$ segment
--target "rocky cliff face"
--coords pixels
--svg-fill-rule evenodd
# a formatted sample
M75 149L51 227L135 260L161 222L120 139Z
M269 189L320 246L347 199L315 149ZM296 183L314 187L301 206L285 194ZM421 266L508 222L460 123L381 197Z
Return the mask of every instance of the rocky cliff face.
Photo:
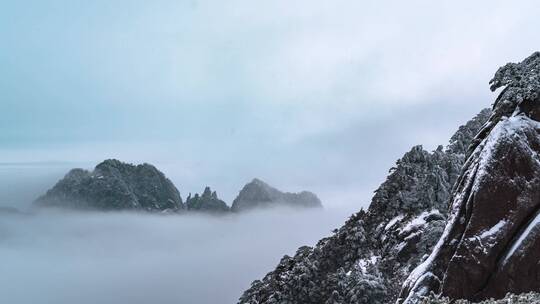
M451 199L451 212L442 237L428 259L411 273L404 286L399 303L417 303L431 291L453 299L463 298L473 300L502 297L508 292L540 291L540 191L540 53L536 53L520 63L507 65L499 69L491 82L493 90L504 87L493 107L493 113L485 127L474 140L472 154L468 157Z
M51 189L47 193L36 200L35 205L40 206L50 206L83 209L112 210L121 210L174 211L184 208L179 192L169 179L152 165L146 164L136 166L115 160L106 160L96 166L92 172L81 169L73 169Z
M265 208L279 206L300 207L298 208L309 207L322 207L321 202L315 194L305 191L298 193L284 193L272 187L258 179L253 179L250 183L246 184L233 202L231 210L236 212L243 211L255 208Z
M252 286L241 296L239 303L328 303L391 303L397 298L402 282L413 269L427 257L441 235L445 226L449 199L452 187L458 177L467 152L467 148L491 113L487 108L457 131L446 148L441 147L430 153L417 146L403 156L391 170L387 180L377 189L367 212L361 211L354 215L330 237L320 240L314 248L308 247L301 247L294 257L285 256L273 272L268 273L262 280L253 281Z
M196 194L191 198L191 193L186 200L186 205L187 209L191 211L195 211L215 213L222 213L230 211L228 205L223 201L219 199L215 191L211 191L210 187L206 187L203 192L202 195Z

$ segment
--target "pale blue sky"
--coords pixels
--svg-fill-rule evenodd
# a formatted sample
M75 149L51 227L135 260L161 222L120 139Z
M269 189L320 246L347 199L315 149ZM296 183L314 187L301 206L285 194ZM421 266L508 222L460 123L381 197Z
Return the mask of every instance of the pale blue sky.
M302 1L45 1L5 1L0 1L0 157L5 162L34 161L66 161L92 165L104 158L114 157L134 162L146 161L158 164L175 182L183 193L200 190L208 183L230 201L245 182L256 176L287 190L307 188L321 194L324 199L336 198L365 201L376 185L381 182L392 163L414 144L424 144L430 149L446 141L454 129L492 101L487 83L498 66L510 61L518 61L538 48L538 1Z

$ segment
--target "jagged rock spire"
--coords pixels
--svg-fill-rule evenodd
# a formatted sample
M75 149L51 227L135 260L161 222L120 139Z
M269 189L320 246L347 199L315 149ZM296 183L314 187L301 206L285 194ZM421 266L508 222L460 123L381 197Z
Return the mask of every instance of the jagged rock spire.
M211 213L225 213L230 211L228 206L225 202L218 198L216 191L212 191L210 187L206 186L201 196L197 192L193 197L189 197L186 201L186 206L188 210L195 211Z
M536 52L519 63L508 63L497 70L494 76L490 81L490 89L494 91L502 87L503 89L493 104L492 109L492 114L490 118L483 129L478 133L471 146L471 151L479 144L502 118L523 113L536 120L540 120L540 114L537 107L533 107L534 103L538 106L540 102L540 52Z
M491 91L494 91L499 88L504 87L506 88L500 95L494 105L494 108L498 107L500 102L509 102L516 106L525 100L538 100L540 96L540 52L535 52L520 63L508 63L497 70L494 76L489 82Z

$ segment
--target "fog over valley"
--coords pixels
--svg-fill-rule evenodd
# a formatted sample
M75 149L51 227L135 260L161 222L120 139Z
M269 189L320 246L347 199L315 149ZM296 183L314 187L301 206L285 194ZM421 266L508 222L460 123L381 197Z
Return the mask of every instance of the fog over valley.
M0 214L0 255L2 259L2 275L0 279L3 299L11 299L11 303L25 304L42 303L136 303L234 303L255 277L260 277L276 265L284 254L292 255L300 245L314 245L317 240L328 235L341 224L346 216L341 210L332 209L301 211L285 208L222 216L186 215L161 215L125 212L121 213L108 213L43 210L29 214Z
M0 253L3 263L0 281L4 297L18 304L42 302L49 303L234 303L255 278L262 276L277 264L284 254L293 255L298 247L305 245L313 246L319 239L330 235L332 230L339 227L356 209L367 206L369 191L364 199L354 192L354 199L323 200L324 208L304 210L282 207L250 211L239 214L209 215L195 213L183 214L161 214L141 212L106 212L35 208L33 201L48 190L72 168L79 167L90 169L97 164L89 162L16 162L0 164L0 208L14 207L20 212L12 213L10 209L0 210ZM184 200L188 195L177 181L182 181L181 169L170 165L161 167L178 187ZM203 191L202 186L193 188L193 193ZM239 183L235 191L237 196L243 184ZM28 293L28 286L33 286L33 292ZM231 205L232 199L228 199L226 204ZM295 191L301 189L281 189Z

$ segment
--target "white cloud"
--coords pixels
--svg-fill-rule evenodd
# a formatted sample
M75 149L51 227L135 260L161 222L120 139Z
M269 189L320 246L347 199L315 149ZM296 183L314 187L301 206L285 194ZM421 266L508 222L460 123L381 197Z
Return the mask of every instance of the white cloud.
M70 213L44 212L27 216L0 215L0 252L4 265L0 279L3 300L12 304L55 303L100 303L104 304L131 303L209 303L234 303L253 280L262 276L276 265L284 254L293 255L300 245L313 245L320 238L328 235L345 220L345 213L327 210L310 211L274 210L265 212L254 212L238 216L210 217L192 215L176 216L164 216L124 213Z

